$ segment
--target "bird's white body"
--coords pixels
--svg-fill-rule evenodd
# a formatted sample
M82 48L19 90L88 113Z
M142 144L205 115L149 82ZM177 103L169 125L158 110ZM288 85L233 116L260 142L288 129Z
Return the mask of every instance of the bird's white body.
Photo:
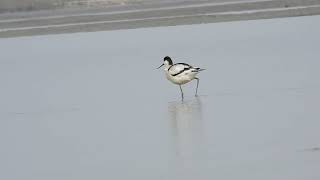
M178 63L179 64L169 65L165 65L164 72L165 70L166 78L173 83L178 85L182 85L187 83L195 79L197 74L199 73L200 68L196 68L186 64Z
M196 92L195 95L197 96L198 87L199 83L199 78L196 77L197 74L204 69L203 69L196 67L192 67L191 65L184 63L178 63L174 64L169 56L165 56L167 57L164 57L164 61L163 63L158 69L163 66L164 66L164 69L167 79L173 83L179 85L181 93L182 101L184 98L183 91L181 87L181 85L185 84L195 79L197 80Z

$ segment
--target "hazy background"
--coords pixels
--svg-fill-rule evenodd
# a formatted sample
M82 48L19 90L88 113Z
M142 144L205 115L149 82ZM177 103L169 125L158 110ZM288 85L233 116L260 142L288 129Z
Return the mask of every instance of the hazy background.
M200 1L192 0L1 0L0 3L0 13L3 12L29 11L37 10L66 8L89 7L103 7L103 6L107 7L111 5L137 4L142 3L160 3L171 2L169 3L178 2L217 2L242 1L246 1L244 0L198 0Z
M1 39L0 44L1 53L0 66L0 179L9 180L88 180L123 179L132 180L192 180L233 179L260 180L320 180L320 139L320 115L319 48L320 16L304 17L235 22L128 30ZM155 70L167 55L171 56L175 62L185 62L207 69L200 74L199 98L194 98L195 82L183 86L187 102L181 103L179 88L166 80L163 70Z
M157 1L161 2L161 0L1 0L0 3L0 12L4 12L25 11L37 10L46 9L67 8L74 7L80 7L105 6L121 4L125 3L129 3L148 2ZM169 0L172 1L183 1L181 0ZM189 0L184 0L187 1Z

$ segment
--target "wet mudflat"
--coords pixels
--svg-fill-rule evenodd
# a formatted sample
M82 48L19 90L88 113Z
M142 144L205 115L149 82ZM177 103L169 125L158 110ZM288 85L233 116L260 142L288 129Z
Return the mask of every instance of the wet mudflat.
M9 180L78 179L173 179L260 179L264 180L303 179L315 180L320 178L318 168L320 164L319 138L320 116L319 48L320 16L197 25L102 32L0 39L1 56L0 63L0 160L0 178ZM200 74L199 98L193 96L196 82L183 86L186 97L184 102L180 101L179 88L166 80L162 70L156 70L165 55L169 55L177 62L186 62L207 69Z

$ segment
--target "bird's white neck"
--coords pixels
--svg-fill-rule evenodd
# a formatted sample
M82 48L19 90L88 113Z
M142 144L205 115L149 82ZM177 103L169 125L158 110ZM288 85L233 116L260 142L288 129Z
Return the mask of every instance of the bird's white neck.
M165 64L164 66L164 70L167 71L168 71L168 69L173 65Z
M164 70L166 71L173 65L170 65L168 61L164 61Z

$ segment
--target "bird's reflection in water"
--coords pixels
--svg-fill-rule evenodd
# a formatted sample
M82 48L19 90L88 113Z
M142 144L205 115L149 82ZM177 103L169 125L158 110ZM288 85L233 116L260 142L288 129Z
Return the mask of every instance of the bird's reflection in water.
M187 169L192 168L196 165L201 162L203 152L203 134L202 109L202 105L200 97L196 97L195 99L189 101L179 102L173 102L169 103L168 109L169 111L170 121L172 128L173 139L175 150L176 158L178 163L180 167L187 168Z

